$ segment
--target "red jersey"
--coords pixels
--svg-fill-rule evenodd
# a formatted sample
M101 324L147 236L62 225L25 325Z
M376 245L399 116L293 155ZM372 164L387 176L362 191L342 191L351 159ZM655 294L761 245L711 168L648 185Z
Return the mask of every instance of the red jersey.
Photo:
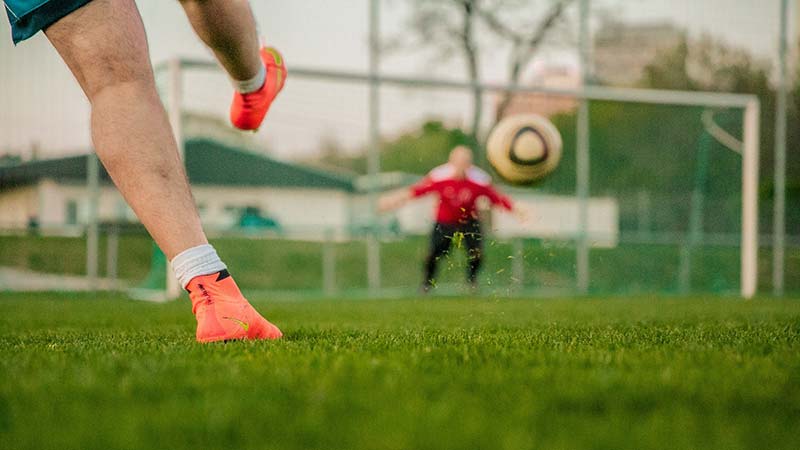
M436 216L436 222L446 224L458 224L477 218L476 202L478 198L485 197L494 205L498 205L508 210L513 208L511 200L494 189L491 185L491 177L484 171L476 167L472 167L468 170L465 178L455 178L455 170L450 164L445 164L434 169L419 182L411 187L411 193L414 198L433 192L437 193L440 199Z

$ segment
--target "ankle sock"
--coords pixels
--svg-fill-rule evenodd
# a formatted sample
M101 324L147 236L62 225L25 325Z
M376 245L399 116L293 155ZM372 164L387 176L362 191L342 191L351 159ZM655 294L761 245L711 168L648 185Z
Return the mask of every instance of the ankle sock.
M265 82L266 78L266 67L261 63L259 72L252 78L247 80L233 80L234 87L238 92L244 94L251 93L257 91L262 88Z
M205 244L190 248L178 254L172 259L171 264L177 278L184 290L192 279L198 276L207 275L219 272L227 268L225 264L220 259L215 249L209 244Z

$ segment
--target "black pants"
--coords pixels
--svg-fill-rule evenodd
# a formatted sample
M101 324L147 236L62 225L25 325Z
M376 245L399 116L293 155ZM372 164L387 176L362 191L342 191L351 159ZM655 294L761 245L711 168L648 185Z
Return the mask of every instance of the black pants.
M467 281L472 284L476 284L478 271L481 265L483 252L483 243L480 222L475 219L462 224L450 224L436 223L431 236L430 251L424 265L425 273L424 286L431 287L434 283L438 261L441 257L447 255L452 245L458 248L465 248L467 252Z

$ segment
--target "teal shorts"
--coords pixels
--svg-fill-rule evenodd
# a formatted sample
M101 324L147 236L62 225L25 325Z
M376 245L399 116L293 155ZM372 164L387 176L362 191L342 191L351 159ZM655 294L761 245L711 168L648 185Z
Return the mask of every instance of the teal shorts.
M16 44L35 35L39 31L45 29L60 19L68 15L82 6L90 2L92 0L2 0L11 24L13 42Z

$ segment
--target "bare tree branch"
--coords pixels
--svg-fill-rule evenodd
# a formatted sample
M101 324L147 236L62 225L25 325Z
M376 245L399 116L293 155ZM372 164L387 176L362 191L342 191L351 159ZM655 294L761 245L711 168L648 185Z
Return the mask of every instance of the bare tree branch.
M523 40L522 36L514 30L502 23L498 17L494 14L484 9L479 10L479 16L494 33L503 38L513 42L518 42Z
M575 0L548 0L553 2L540 21L532 26L514 27L502 16L501 11L516 12L530 3L521 1L501 0L496 1L484 0L415 0L410 29L414 30L416 45L437 49L440 55L460 54L464 61L468 78L476 87L480 79L481 48L478 44L478 28L482 24L500 38L511 43L511 52L509 56L509 79L512 84L517 84L523 72L553 29L564 15L564 9ZM483 111L483 93L478 87L472 90L473 105L471 125L467 131L477 143ZM499 112L501 116L510 103L512 94L504 93Z
M563 16L565 9L575 0L559 0L553 4L538 26L532 27L533 32L527 35L514 30L503 23L497 15L486 10L479 11L479 15L486 25L499 36L512 42L512 46L509 67L509 83L513 85L518 84L523 71L531 61L551 31ZM502 117L510 105L513 96L512 92L504 92L503 97L498 107L497 116Z

